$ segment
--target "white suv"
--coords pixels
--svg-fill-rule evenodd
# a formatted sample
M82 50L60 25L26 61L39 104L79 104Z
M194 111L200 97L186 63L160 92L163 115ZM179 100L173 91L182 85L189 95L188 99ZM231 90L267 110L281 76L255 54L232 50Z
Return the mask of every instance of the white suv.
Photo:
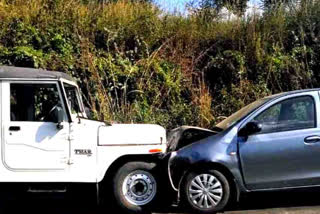
M154 175L154 169L158 154L166 151L166 138L165 129L159 125L137 124L122 124L112 125L104 122L87 119L77 85L72 78L64 73L34 69L0 66L0 96L1 150L0 181L8 184L25 184L23 190L34 193L45 192L67 192L75 184L89 184L97 194L98 198L108 195L112 195L111 192L104 192L110 187L117 202L125 211L141 212L153 202L157 193L157 179Z

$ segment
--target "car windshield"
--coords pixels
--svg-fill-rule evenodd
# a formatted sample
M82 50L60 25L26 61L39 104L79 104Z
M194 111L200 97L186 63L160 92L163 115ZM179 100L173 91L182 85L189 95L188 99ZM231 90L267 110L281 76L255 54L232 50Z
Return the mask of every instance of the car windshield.
M68 104L72 114L79 115L77 114L82 114L82 109L79 100L80 100L79 97L78 90L75 86L65 83L64 82L64 86L67 97Z
M228 128L237 122L249 113L253 111L268 101L271 98L262 98L264 99L260 99L242 108L238 111L222 121L215 126L219 128L220 128L223 130L227 129Z

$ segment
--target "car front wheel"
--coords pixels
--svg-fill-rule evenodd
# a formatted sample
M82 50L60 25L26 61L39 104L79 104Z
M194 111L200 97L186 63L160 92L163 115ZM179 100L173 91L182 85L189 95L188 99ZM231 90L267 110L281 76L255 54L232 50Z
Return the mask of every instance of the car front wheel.
M181 192L183 201L191 208L195 211L201 213L211 213L215 212L220 211L225 208L229 200L230 196L230 186L228 181L224 175L218 171L214 170L208 170L210 171L199 172L201 173L193 172L189 173L185 178L183 183Z

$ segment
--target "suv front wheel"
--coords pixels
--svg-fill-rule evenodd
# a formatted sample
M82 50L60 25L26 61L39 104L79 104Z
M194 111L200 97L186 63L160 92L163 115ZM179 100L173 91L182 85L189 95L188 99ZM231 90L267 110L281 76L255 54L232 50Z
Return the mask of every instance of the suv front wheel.
M139 162L129 162L122 166L118 171L114 177L113 182L113 189L115 198L119 206L125 211L132 213L144 213L150 210L151 206L154 202L157 195L157 183L156 179L153 174L154 172L155 164L151 163Z

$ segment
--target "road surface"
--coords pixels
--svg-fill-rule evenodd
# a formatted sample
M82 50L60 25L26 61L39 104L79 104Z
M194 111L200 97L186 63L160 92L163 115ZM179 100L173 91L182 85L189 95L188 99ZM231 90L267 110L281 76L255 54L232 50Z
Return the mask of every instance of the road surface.
M276 193L252 194L242 199L241 203L236 206L236 207L224 212L224 214L320 214L320 190L307 191L309 192L300 191L298 192ZM98 214L102 213L107 214L121 214L121 212L117 210L106 210L103 212L95 210L94 206L85 200L80 202L75 200L62 198L57 198L53 199L45 197L37 197L21 197L18 199L2 200L0 211L1 214L19 214L23 213L42 214ZM158 211L153 214L186 214L190 212L174 207L171 207Z

